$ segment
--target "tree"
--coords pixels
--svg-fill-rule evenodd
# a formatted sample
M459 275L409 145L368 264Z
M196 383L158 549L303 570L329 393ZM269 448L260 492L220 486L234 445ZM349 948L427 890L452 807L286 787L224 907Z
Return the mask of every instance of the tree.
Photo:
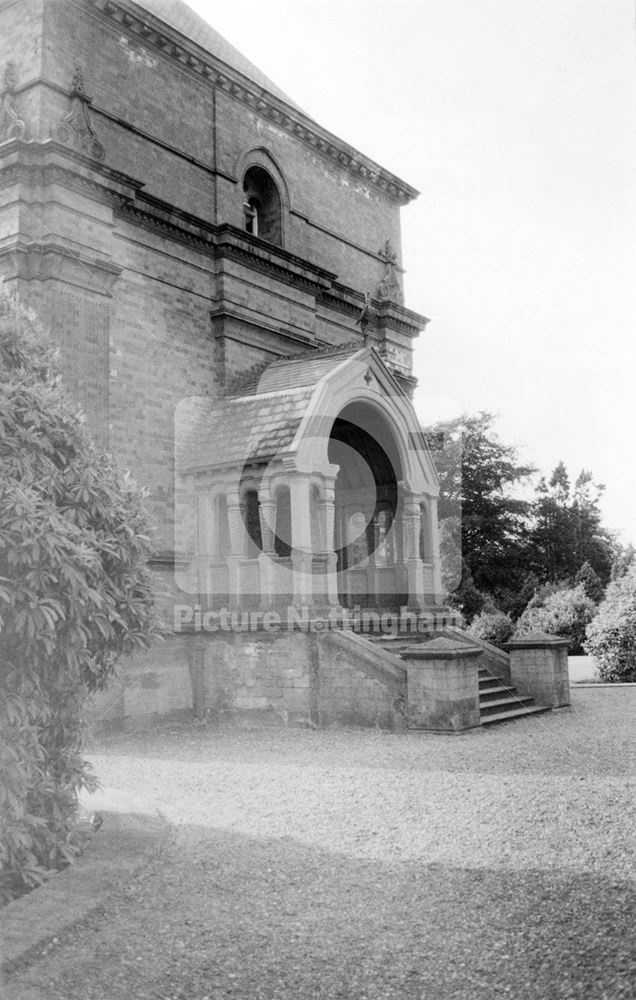
M586 628L596 613L596 607L593 601L587 596L582 583L574 587L546 588L547 593L540 594L530 603L517 622L516 635L521 636L536 631L568 638L570 654L581 654L586 634Z
M612 551L611 580L616 580L627 574L636 563L636 549L631 543L623 544L614 539L614 543Z
M595 604L599 604L603 597L604 593L603 585L599 577L587 560L586 560L578 570L575 577L575 584L582 584L587 595Z
M532 522L529 534L529 554L532 567L542 579L554 582L566 578L573 580L580 567L587 562L599 579L602 587L609 581L612 562L612 539L610 533L601 525L600 500L605 487L594 482L591 472L582 469L572 487L564 462L558 462L547 483L542 477L537 487L537 496L531 508Z
M607 588L605 598L599 607L598 614L588 627L586 632L585 651L596 659L601 680L612 682L636 681L636 566L632 565L625 574L611 581Z
M35 318L21 307L16 299L0 287L0 894L10 895L19 883L33 883L45 877L47 870L71 858L74 851L70 840L79 789L95 783L81 754L87 693L105 686L119 657L147 647L157 630L153 611L152 582L145 564L152 553L140 491L92 444L79 417L64 399L54 353Z
M518 461L515 448L501 443L493 429L494 415L482 412L475 416L464 415L457 419L438 423L429 431L432 439L443 441L443 447L435 451L434 456L440 480L439 518L446 528L442 533L442 558L447 567L454 560L459 565L458 552L478 589L505 605L522 586L526 570L527 529L526 522L530 503L514 495L516 489L530 477L535 469Z

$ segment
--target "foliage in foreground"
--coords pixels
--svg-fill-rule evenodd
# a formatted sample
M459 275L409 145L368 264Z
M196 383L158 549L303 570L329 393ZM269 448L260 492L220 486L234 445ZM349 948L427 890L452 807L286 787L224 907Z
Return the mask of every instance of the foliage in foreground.
M58 866L72 859L75 850L71 836L78 791L95 783L81 754L85 703L88 692L104 687L119 657L148 646L155 630L150 573L144 568L152 551L146 530L141 494L94 445L62 395L53 354L35 320L0 286L0 896L8 897L23 884L35 884Z
M596 658L600 679L607 682L619 682L636 681L636 566L632 566L631 570L609 584L604 601L600 605L598 614L588 627L585 645L585 651Z

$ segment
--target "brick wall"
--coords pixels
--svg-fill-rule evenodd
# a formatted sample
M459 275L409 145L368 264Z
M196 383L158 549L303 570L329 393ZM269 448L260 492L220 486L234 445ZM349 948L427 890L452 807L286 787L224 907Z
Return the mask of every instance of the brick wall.
M281 170L289 197L289 210L284 221L286 249L336 272L341 282L361 290L373 289L382 277L383 267L376 253L388 237L399 253L400 239L399 209L396 203L368 181L353 177L347 170L249 108L150 44L144 44L123 25L116 25L89 6L69 0L45 0L43 20L45 45L37 36L37 2L29 0L27 5L42 55L42 74L47 81L68 91L76 65L84 70L86 91L92 99L92 121L106 152L106 164L143 182L145 191L211 222L243 226L242 174L246 156L252 148L265 149ZM51 123L58 122L69 108L65 95L46 86L38 88L40 115L37 130L39 137L48 138ZM3 31L19 35L23 4L2 12ZM20 80L38 78L23 59L24 44L15 45ZM214 178L216 165L224 176Z

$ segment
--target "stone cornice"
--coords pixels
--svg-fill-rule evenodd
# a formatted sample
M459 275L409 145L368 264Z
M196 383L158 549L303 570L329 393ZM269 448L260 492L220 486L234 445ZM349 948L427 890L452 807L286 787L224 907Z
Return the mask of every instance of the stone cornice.
M111 296L114 283L123 270L108 261L82 254L61 243L52 240L42 241L32 241L20 239L15 244L0 248L0 257L5 263L5 278L6 274L6 261L11 261L11 276L28 280L35 279L44 281L54 279L107 297Z
M20 182L39 187L56 183L103 203L112 204L133 199L143 186L142 182L102 164L97 165L93 159L52 139L37 143L14 139L0 144L0 189Z
M141 40L145 46L154 48L186 69L245 105L254 112L300 140L339 167L346 170L360 182L380 189L385 196L404 205L419 195L418 191L317 124L302 112L269 93L236 70L228 66L149 12L128 0L83 0L116 24Z
M243 230L228 224L216 227L215 256L231 258L258 270L277 275L281 280L285 280L311 288L316 294L333 286L336 274L311 263L269 243L252 236Z
M388 303L379 303L372 299L372 304L377 305L378 313L377 325L379 329L391 329L415 338L430 323L428 318L394 302Z
M327 307L349 316L357 316L364 303L364 296L359 292L338 282L336 274L229 224L215 225L144 192L141 182L52 140L38 143L14 139L0 144L0 189L23 183L39 187L56 184L113 207L116 214L130 223L218 260L234 260L291 285L309 290ZM396 303L372 301L378 312L378 327L396 330L413 338L428 324L426 318Z

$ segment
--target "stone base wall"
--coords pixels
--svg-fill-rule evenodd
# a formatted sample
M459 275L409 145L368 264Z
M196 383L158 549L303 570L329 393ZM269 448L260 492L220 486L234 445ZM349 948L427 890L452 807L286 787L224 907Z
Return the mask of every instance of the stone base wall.
M403 724L406 689L405 671L393 664L386 655L351 633L333 632L310 634L299 632L230 634L221 638L208 636L193 641L193 673L203 670L203 683L200 688L205 704L197 706L197 711L221 719L248 719L272 724L317 726L342 725L379 726L383 728L398 728Z
M89 716L92 729L97 732L120 731L129 731L150 726L163 716L173 714L192 716L192 689L186 643L181 635L156 644L149 651L121 664L106 690L92 696Z
M195 638L192 643L191 658L193 677L201 670L204 676L201 691L203 702L195 705L195 713L217 720L239 720L250 718L255 722L287 725L309 724L311 715L311 664L307 646L307 636L300 633L268 634L254 634L228 633L222 637L210 636Z
M310 634L302 632L273 633L231 633L201 636L175 636L157 645L148 653L122 665L107 691L98 693L92 700L91 718L94 731L131 730L148 726L161 716L176 714L216 721L269 725L325 727L331 725L375 726L391 730L405 727L406 671L395 664L392 657L350 632Z
M350 632L333 632L316 637L317 644L319 688L317 705L319 726L330 724L372 726L393 730L405 728L406 715L406 671L393 663L387 654L375 648L366 640Z

